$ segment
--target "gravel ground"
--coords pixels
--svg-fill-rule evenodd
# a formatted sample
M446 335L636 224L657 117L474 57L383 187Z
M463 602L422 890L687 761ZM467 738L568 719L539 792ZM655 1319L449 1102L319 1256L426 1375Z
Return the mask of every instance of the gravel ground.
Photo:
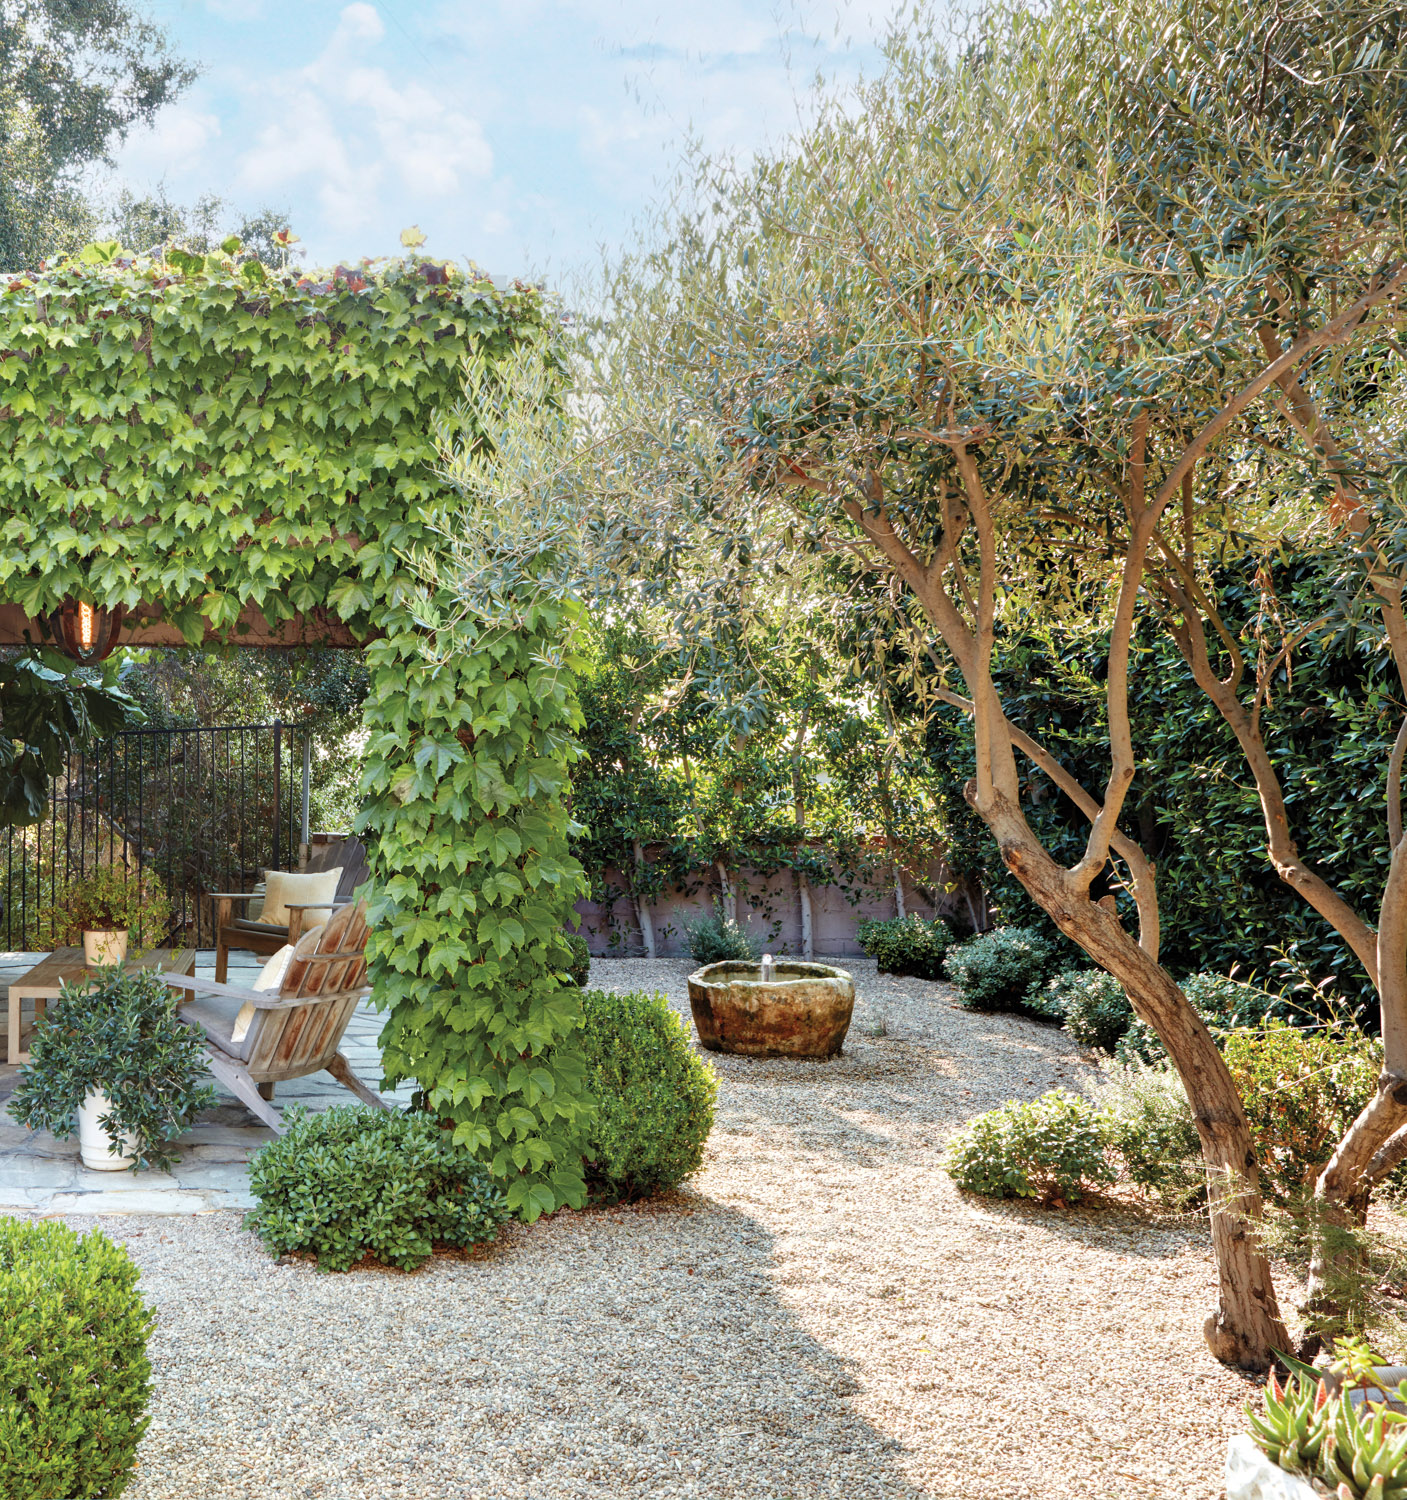
M939 1166L944 1141L963 1120L999 1102L1087 1079L1089 1067L1061 1033L1014 1017L967 1014L943 985L877 976L872 962L846 960L857 978L857 1012L843 1057L826 1064L719 1059L719 1112L705 1167L686 1192L644 1207L570 1214L511 1232L484 1257L438 1259L415 1275L363 1270L336 1277L270 1261L231 1213L190 1219L104 1219L103 1229L129 1245L156 1313L154 1418L128 1500L568 1500L572 1497L695 1497L699 1500L918 1500L1216 1500L1227 1438L1253 1388L1211 1361L1199 1334L1215 1285L1204 1229L1119 1210L1060 1212L962 1199ZM609 988L660 987L684 1011L687 961L597 961L592 982Z

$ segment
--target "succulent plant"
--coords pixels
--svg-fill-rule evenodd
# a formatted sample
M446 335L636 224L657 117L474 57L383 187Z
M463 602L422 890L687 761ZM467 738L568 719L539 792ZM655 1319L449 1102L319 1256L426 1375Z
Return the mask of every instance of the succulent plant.
M1279 1468L1318 1479L1339 1500L1407 1500L1407 1380L1390 1392L1375 1373L1382 1362L1363 1340L1344 1340L1339 1344L1335 1361L1323 1372L1298 1366L1283 1388L1272 1372L1263 1415L1248 1411L1248 1422L1254 1440ZM1350 1392L1376 1388L1386 1400L1353 1402Z

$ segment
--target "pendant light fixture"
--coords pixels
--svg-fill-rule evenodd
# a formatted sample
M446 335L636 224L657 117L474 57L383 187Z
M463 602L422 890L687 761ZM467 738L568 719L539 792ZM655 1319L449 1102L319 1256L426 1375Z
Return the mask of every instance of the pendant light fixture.
M45 622L50 637L57 648L81 664L93 664L106 658L117 645L124 614L123 605L108 607L90 604L70 599L48 616Z

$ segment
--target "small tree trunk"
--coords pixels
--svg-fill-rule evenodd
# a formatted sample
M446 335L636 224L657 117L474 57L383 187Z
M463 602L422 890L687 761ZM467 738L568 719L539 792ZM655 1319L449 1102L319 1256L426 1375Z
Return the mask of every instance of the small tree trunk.
M971 885L964 883L963 894L974 933L980 933L987 930L987 917L985 893L979 885L975 898Z
M901 867L897 861L892 864L893 872L893 882L897 917L902 920L907 916Z
M803 701L796 734L791 749L791 764L794 822L797 834L797 850L802 853L806 830L806 810L805 785L802 773L802 753L809 723L811 701L809 695ZM807 876L799 869L796 874L800 912L800 930L802 955L807 961L814 957L811 893ZM811 676L814 682L814 667Z
M721 897L725 918L735 923L737 919L737 903L736 896L727 867L722 860L717 860L714 865L720 880Z
M1384 1173L1379 1158L1407 1120L1407 941L1407 840L1397 837L1380 906L1376 938L1383 1063L1376 1094L1354 1120L1315 1183L1316 1210L1325 1227L1359 1228L1364 1221L1372 1188ZM1307 1290L1307 1304L1317 1325L1332 1327L1341 1311L1328 1293L1335 1251L1325 1233L1316 1233ZM1351 1241L1340 1240L1339 1256L1345 1261L1359 1254Z
M636 874L636 889L635 902L645 955L649 959L656 958L656 945L652 919L647 899L640 887L642 873L645 867L645 860L640 840L633 840L633 855Z
M809 961L814 958L813 915L809 882L805 874L799 871L796 874L800 912L800 932L802 956Z

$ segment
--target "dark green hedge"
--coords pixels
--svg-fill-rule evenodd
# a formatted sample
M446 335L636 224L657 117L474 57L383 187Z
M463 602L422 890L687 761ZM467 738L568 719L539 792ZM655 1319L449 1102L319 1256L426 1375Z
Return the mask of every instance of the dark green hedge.
M1264 826L1254 786L1233 736L1198 689L1172 643L1149 629L1140 637L1131 673L1131 714L1139 765L1121 825L1156 859L1161 906L1163 960L1174 973L1233 970L1278 991L1309 982L1356 1002L1372 998L1367 978L1332 929L1277 877L1266 856ZM1282 776L1293 833L1303 854L1373 921L1387 866L1384 809L1387 757L1400 718L1384 654L1375 640L1349 629L1306 641L1295 653L1291 672L1279 671L1263 719L1269 747ZM1100 788L1109 770L1102 688L1103 640L1062 643L1031 637L1003 648L1002 694L1013 722L1040 738L1087 787ZM981 876L1007 921L1038 926L1054 939L1056 932L1003 867L992 839L966 806L961 789L973 766L971 730L964 716L951 711L932 727L929 750L953 834L953 855L959 870ZM1083 847L1088 823L1045 777L1023 762L1029 821L1057 858L1071 863ZM1328 607L1333 582L1307 559L1281 562L1272 572L1284 619L1306 618ZM1254 629L1259 603L1249 562L1221 579L1228 616L1238 621L1251 671L1257 658ZM1133 925L1131 900L1118 896ZM1074 953L1061 938L1062 956Z

